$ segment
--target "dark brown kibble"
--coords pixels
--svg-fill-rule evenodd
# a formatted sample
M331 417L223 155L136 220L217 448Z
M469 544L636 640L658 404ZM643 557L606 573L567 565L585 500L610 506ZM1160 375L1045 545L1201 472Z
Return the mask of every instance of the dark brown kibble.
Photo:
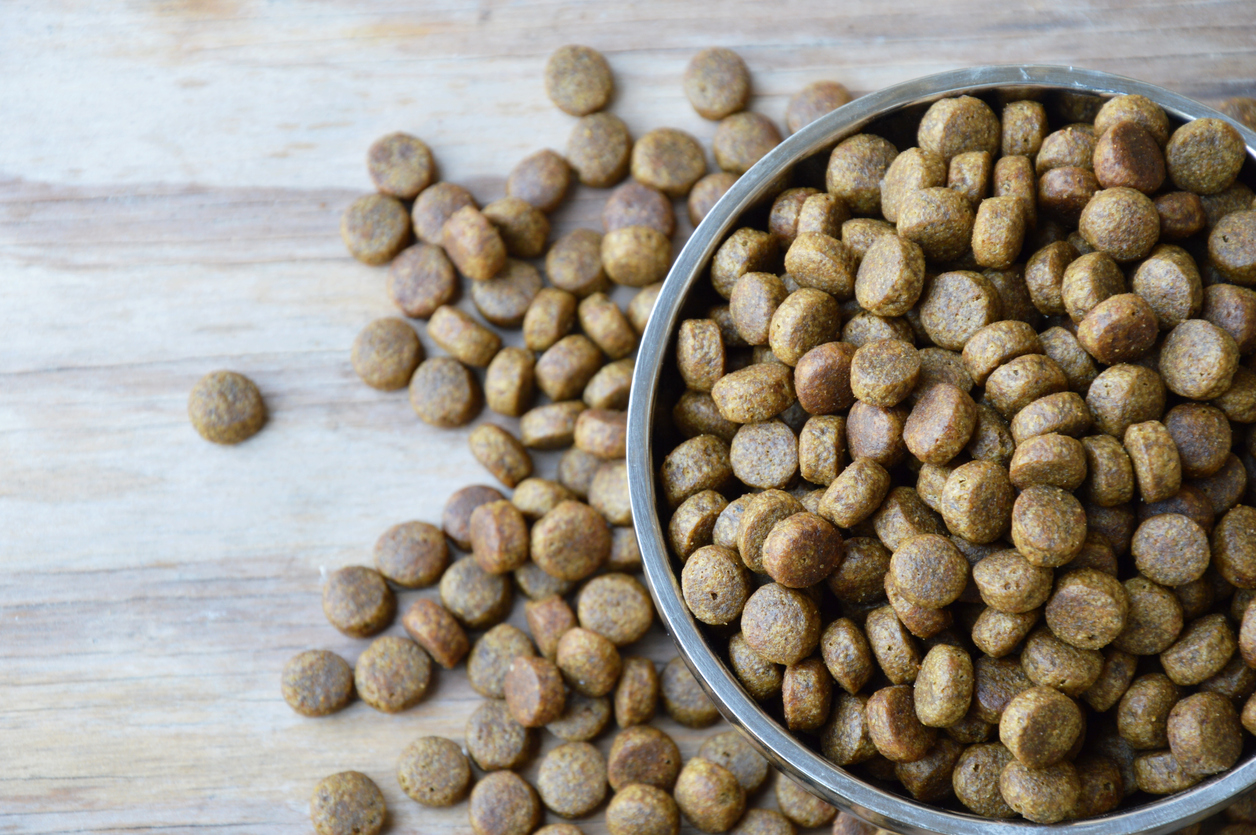
M907 685L896 685L876 691L869 699L866 708L869 735L878 752L888 760L898 763L911 762L921 759L929 750L936 738L936 729L923 726L917 717L914 705L913 688Z
M1042 769L1032 769L1013 759L1005 767L999 778L1000 792L1009 806L1030 821L1047 824L1059 822L1069 815L1075 807L1080 796L1081 788L1076 769L1071 763L1064 762Z
M629 656L622 659L622 672L614 694L614 712L616 721L621 729L646 724L654 717L658 703L660 686L657 672L652 661L641 656Z
M443 533L439 528L424 522L413 521L395 525L387 530L374 545L374 561L379 572L388 579L406 588L420 588L432 585L438 580L448 563L448 550Z
M1161 348L1159 367L1166 386L1173 393L1193 399L1206 400L1221 396L1231 388L1239 362L1239 352L1237 344L1228 332L1205 320L1192 318L1176 326L1166 337Z
M435 165L429 147L418 138L399 132L382 137L370 146L367 157L368 173L379 191L386 195L406 200L412 200L432 182Z
M1031 769L1041 769L1054 765L1064 759L1082 731L1082 714L1075 702L1055 689L1048 687L1033 687L1018 694L1009 701L1000 718L999 727L1000 740L1020 763Z
M1168 744L1175 758L1184 770L1192 774L1205 775L1218 773L1229 769L1237 762L1242 750L1243 736L1239 718L1232 702L1224 696L1216 693L1202 692L1188 696L1177 703L1170 712L1167 723Z
M1080 344L1094 357L1102 363L1110 365L1131 361L1144 355L1154 346L1158 331L1156 311L1140 296L1132 292L1112 296L1100 302L1088 311L1078 327L1077 337Z
M470 518L475 509L483 504L503 500L505 496L494 488L482 485L472 485L460 489L450 496L446 503L442 516L442 528L447 536L461 549L469 550L471 546L470 533Z
M551 101L563 111L574 116L583 116L602 109L609 103L613 90L613 79L609 65L601 53L591 48L577 45L566 45L554 51L547 61L544 74L546 92Z
M191 423L201 437L217 444L233 444L241 442L257 433L267 421L267 410L258 388L249 378L231 371L217 371L202 377L189 395L188 412Z
M820 635L820 616L815 602L803 592L772 583L762 586L751 595L743 609L741 624L746 642L761 657L773 663L792 664L810 655L818 644Z
M282 691L285 700L292 709L303 716L315 717L328 715L345 707L352 699L354 691L354 678L352 669L346 661L333 653L322 650L308 650L293 657L285 665L282 676Z
M1011 527L1013 540L1021 554L1033 564L1046 567L1063 565L1072 559L1080 550L1084 542L1086 530L1085 516L1079 501L1069 493L1056 487L1034 485L1024 490L1016 500L1013 507Z
M792 779L779 773L775 785L775 795L779 809L790 821L805 829L810 829L826 825L832 821L837 813L837 809L800 786Z
M1143 258L1151 249L1159 236L1159 215L1149 197L1133 189L1118 186L1098 192L1081 213L1079 229L1086 242L1097 250L1104 252L1120 263Z

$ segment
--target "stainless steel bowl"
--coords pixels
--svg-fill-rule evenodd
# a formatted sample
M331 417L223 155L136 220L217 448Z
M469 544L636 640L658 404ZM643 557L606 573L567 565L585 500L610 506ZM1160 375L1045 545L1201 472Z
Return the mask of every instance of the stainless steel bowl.
M632 509L648 582L658 611L684 659L727 720L739 728L773 764L834 805L880 827L903 833L927 832L981 835L1051 831L1073 835L1123 835L1168 833L1205 818L1256 783L1256 757L1250 753L1234 769L1175 795L1092 819L1047 826L1024 822L994 821L925 804L879 788L836 766L799 741L756 703L712 649L684 604L678 580L679 566L670 558L665 542L655 479L659 462L653 442L658 424L670 416L658 410L661 389L674 375L666 363L674 354L674 334L684 306L715 250L742 214L766 198L783 173L873 122L900 114L916 114L933 101L953 95L988 93L998 88L1028 87L1100 97L1136 92L1156 102L1176 121L1205 117L1226 118L1208 107L1162 88L1108 73L1053 66L990 66L947 72L903 83L858 99L820 119L785 140L736 182L696 229L673 266L659 296L641 344L633 379L628 425L628 462ZM1239 126L1249 151L1244 177L1250 183L1256 152L1256 134Z

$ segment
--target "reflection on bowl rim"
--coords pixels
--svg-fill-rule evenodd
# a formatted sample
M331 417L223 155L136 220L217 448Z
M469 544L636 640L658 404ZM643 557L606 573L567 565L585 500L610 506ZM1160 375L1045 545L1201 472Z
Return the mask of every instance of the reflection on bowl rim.
M629 408L627 460L633 513L647 581L660 616L685 661L726 719L743 732L774 765L832 804L878 826L902 833L942 832L963 835L1057 831L1071 835L1157 835L1172 832L1215 813L1238 794L1256 784L1256 756L1250 756L1227 773L1212 777L1186 791L1095 818L1046 826L1025 821L994 820L932 806L883 790L848 773L808 748L773 719L748 694L708 644L685 605L668 552L659 518L650 430L664 361L684 300L715 251L743 212L765 197L779 173L877 120L908 107L955 95L1022 86L1093 95L1141 94L1160 105L1170 116L1186 122L1200 117L1227 118L1200 103L1159 87L1109 73L1046 65L974 67L922 77L859 98L792 134L739 179L699 225L678 256L657 299L642 341L634 372ZM1240 130L1248 149L1248 169L1256 158L1256 134L1228 118Z

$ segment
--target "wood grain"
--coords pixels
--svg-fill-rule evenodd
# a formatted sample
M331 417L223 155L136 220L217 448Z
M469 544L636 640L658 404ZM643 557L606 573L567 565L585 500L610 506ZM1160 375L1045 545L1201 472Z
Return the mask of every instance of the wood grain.
M504 175L519 158L541 147L563 148L572 120L546 102L539 75L547 54L563 42L589 43L608 54L619 85L613 108L637 134L660 124L681 127L708 142L715 127L693 114L680 92L679 73L696 48L719 43L739 50L755 73L755 108L780 121L788 95L812 79L835 78L860 93L922 74L976 63L1023 61L1070 63L1136 76L1206 100L1256 91L1256 3L1148 3L830 2L347 2L5 0L0 10L0 570L0 833L214 830L279 833L308 831L307 795L318 778L349 767L372 774L388 796L392 832L466 832L465 806L429 813L403 797L391 772L408 739L429 732L458 738L477 698L461 673L440 675L433 693L414 711L387 718L359 703L332 719L308 720L293 715L278 694L283 661L305 647L327 647L353 660L364 645L332 631L322 616L318 592L325 571L369 559L370 544L387 526L407 518L436 520L445 496L464 483L489 480L465 449L465 432L438 432L416 421L403 394L379 394L358 383L348 365L348 345L367 320L391 313L381 274L347 258L337 236L338 214L367 185L362 156L374 137L399 128L418 133L434 147L444 177L465 184L484 202L501 195ZM273 413L266 431L236 449L201 442L185 420L186 393L199 375L224 366L256 379ZM597 224L603 193L581 188L555 217L556 231ZM657 628L639 650L661 664L675 653ZM662 721L689 756L705 736ZM580 824L589 835L605 832L594 818Z

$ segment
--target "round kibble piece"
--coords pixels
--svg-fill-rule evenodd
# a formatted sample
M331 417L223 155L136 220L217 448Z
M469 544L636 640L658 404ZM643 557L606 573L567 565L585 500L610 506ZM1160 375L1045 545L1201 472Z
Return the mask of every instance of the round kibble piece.
M552 150L544 149L525 158L518 163L507 177L506 192L508 196L520 198L543 212L551 212L559 206L569 190L571 175L571 168L563 157Z
M466 796L471 780L471 771L466 757L454 741L441 737L429 736L416 739L403 750L397 769L397 777L400 786L409 797L425 806L434 807L446 807L458 803Z
M587 582L580 592L577 603L577 612L581 626L601 635L620 647L636 642L646 633L653 619L653 607L646 589L632 576L620 573L603 574Z
M591 698L578 693L572 693L567 696L565 708L558 718L548 723L545 728L554 736L569 742L586 742L598 736L609 722L612 708L610 699L606 697Z
M471 194L464 188L455 184L442 182L431 185L422 191L416 200L412 209L413 227L418 238L424 243L434 245L443 245L443 226L455 212L464 207L477 205Z
M686 727L699 728L709 726L720 717L716 708L682 660L678 656L665 666L660 677L660 690L664 706L669 716Z
M1239 352L1237 344L1229 333L1206 320L1192 319L1181 323L1170 332L1163 342L1160 357L1159 368L1167 388L1175 394L1198 400L1212 399L1223 394L1230 388L1239 360Z
M431 425L446 428L462 426L471 421L480 410L483 396L478 383L469 370L459 361L450 357L432 357L421 363L410 380L409 395L412 407L421 420Z
M1143 576L1135 576L1124 582L1129 605L1129 611L1125 628L1115 640L1114 645L1121 650L1138 655L1155 655L1165 650L1176 640L1183 626L1183 612L1181 604L1171 590L1155 583Z
M383 576L395 583L406 588L423 588L431 585L438 580L448 564L448 549L444 535L436 526L423 522L414 521L397 524L388 529L375 543L373 554L376 567Z
M1156 673L1141 676L1133 681L1120 701L1117 711L1116 720L1119 733L1132 747L1140 750L1167 746L1167 720L1172 708L1180 698L1180 693L1176 685L1163 674Z
M613 80L610 68L604 56L598 51L588 47L576 45L566 45L553 52L547 61L544 74L546 92L551 101L563 111L574 116L584 116L604 108L609 102L613 92Z
M748 794L757 790L767 778L769 771L768 761L755 750L739 731L729 730L707 738L698 750L697 756L728 769L736 777L738 782Z
M1154 582L1168 586L1181 586L1200 578L1209 564L1210 550L1207 536L1197 523L1180 514L1161 514L1147 519L1138 526L1131 544L1131 551L1139 571Z
M601 261L607 277L617 284L632 287L643 287L662 280L666 275L671 259L671 244L667 237L655 229L644 226L630 226L608 232L601 240Z
M560 672L554 662L546 659L517 655L510 662L502 687L507 706L514 719L525 727L539 727L547 725L555 720L562 714L565 704L564 686Z
M761 114L749 112L740 112L729 115L720 121L712 140L712 148L715 161L720 168L733 174L743 174L782 140L780 133L771 120Z
M932 385L917 401L904 425L903 438L907 448L919 461L938 466L946 465L969 443L977 422L977 406L969 395L957 387L944 383Z
M417 704L427 692L431 676L431 662L424 650L411 640L396 636L383 636L378 638L359 656L354 672L356 689L361 699L375 709L388 713L400 712Z
M675 230L675 215L669 197L658 189L632 179L616 188L611 194L603 208L601 217L605 231L634 226L645 226L654 228L666 236L670 236ZM634 156L643 147L638 143L634 150Z
M1160 655L1161 664L1169 678L1176 684L1183 686L1196 685L1221 671L1237 649L1237 643L1231 627L1224 614L1217 613L1203 616L1188 624L1176 642Z
M217 371L201 377L189 395L188 408L189 419L196 430L205 440L220 444L234 444L243 441L257 433L267 421L267 410L257 386L247 377L231 371Z
M955 468L948 477L940 498L940 513L948 530L972 542L983 544L992 542L1005 534L1013 519L1014 503L1014 491L1005 468L994 462L978 460L967 463Z
M881 206L880 182L897 154L895 146L884 138L870 134L858 134L841 141L831 153L826 171L825 183L827 191L844 199L854 214L865 216L879 213Z
M1156 420L1164 411L1166 392L1160 376L1154 371L1137 365L1121 364L1104 370L1094 380L1086 396L1086 403L1094 418L1095 428L1118 439L1122 439L1130 425L1149 420Z
M1185 123L1173 132L1165 149L1165 158L1169 176L1176 188L1200 194L1215 194L1227 188L1234 182L1246 156L1246 147L1238 131L1225 120L1210 118L1202 118Z
M694 108L703 118L716 121L745 108L750 94L750 74L744 62L735 52L725 48L716 47L702 50L693 57L687 66L683 78L684 93Z
M852 97L848 90L841 84L833 81L821 80L809 84L793 96L787 104L785 119L788 130L794 133L824 115L851 101Z
M476 641L467 660L467 677L473 689L487 698L501 699L505 697L504 684L513 659L519 656L534 656L535 652L528 636L521 630L509 624L499 624L484 634Z
M533 831L542 818L542 808L535 790L522 778L510 771L496 771L479 780L471 791L468 812L473 835L527 835Z
M607 775L612 788L618 792L628 785L636 783L653 786L669 792L674 786L682 764L681 755L674 741L664 732L650 725L639 725L624 729L614 738L607 760Z
M1081 550L1087 530L1085 514L1079 501L1069 493L1058 488L1044 485L1034 485L1025 489L1016 500L1012 511L1011 528L1013 541L1022 555L1036 566L1053 567L1067 563Z
M689 193L687 203L688 215L691 223L696 227L714 207L718 200L736 183L737 175L727 172L720 171L704 176L694 184Z
M421 243L404 249L392 262L389 269L388 292L393 301L407 317L428 319L437 308L452 301L457 292L458 282L457 274L442 248L428 243Z
M705 172L706 162L701 146L693 136L682 131L670 128L658 128L643 135L634 144L631 160L631 173L636 180L673 198L685 196ZM669 235L671 230L659 230Z
M1123 444L1129 455L1143 500L1150 503L1164 500L1176 494L1181 487L1181 472L1180 459L1170 434L1163 424L1155 420L1134 424L1126 429Z
M382 137L370 146L367 158L368 172L373 182L381 193L401 199L412 200L432 182L435 164L430 150L426 144L416 137L398 132Z
M396 611L395 596L382 575L373 569L361 566L348 566L337 571L331 575L323 589L323 610L329 622L345 635L362 638L371 636L387 627L392 621Z
M486 628L500 622L509 611L512 596L509 577L485 573L473 558L463 558L453 563L442 576L439 586L441 602L460 622L472 628Z
M681 574L682 592L687 605L695 618L705 623L717 625L730 623L739 617L750 592L748 577L744 565L736 552L720 546L710 545L697 550L687 560Z
M760 587L751 594L743 608L741 623L744 637L750 648L767 661L780 664L796 663L811 654L820 640L820 616L815 602L803 592L772 583Z
M1070 491L1076 490L1086 478L1086 454L1081 442L1068 436L1051 433L1028 438L1019 444L1010 465L1009 474L1012 484L1020 489L1036 484L1044 484Z
M988 279L979 273L966 271L945 272L935 277L923 294L919 308L921 325L935 344L948 350L961 351L968 340L980 330L1000 318L1000 304L997 292Z
M1202 692L1188 696L1177 703L1170 712L1167 723L1168 744L1180 766L1189 773L1200 775L1215 774L1229 769L1237 762L1242 750L1243 737L1238 715L1231 700L1218 693Z
M947 537L929 534L909 538L893 552L887 579L910 603L930 609L940 609L957 599L968 581L969 563Z
M971 243L975 217L972 207L963 195L944 187L932 187L911 192L900 207L897 234L918 244L930 260L941 262L951 261L964 253Z
M1103 669L1103 656L1097 651L1080 649L1063 642L1047 629L1037 629L1027 639L1021 653L1021 662L1027 676L1037 685L1056 689L1068 696L1076 698L1084 694L1097 679Z
M606 810L606 825L610 835L678 835L680 827L680 817L678 807L670 795L658 788L642 784L628 785L612 798Z
M566 817L582 817L598 806L605 797L607 789L606 763L599 751L588 742L575 742L562 745L552 750L542 759L537 779L537 789L546 807L557 814Z
M563 580L576 581L586 578L603 564L609 555L611 543L610 529L603 518L589 506L575 501L563 501L534 525L531 532L531 558L548 573Z
M314 717L328 715L345 707L353 697L354 687L353 670L346 661L333 653L322 650L308 650L295 656L285 664L282 677L282 691L285 700L293 710L304 716Z
M1188 478L1201 478L1211 476L1222 468L1231 447L1231 427L1225 415L1217 407L1196 403L1183 403L1171 409L1165 414L1163 422L1178 451L1183 475Z
M439 664L446 669L452 669L464 658L470 647L466 633L452 614L440 604L430 599L420 599L413 602L403 617L403 626L408 634Z
M1050 596L1052 583L1051 569L1033 564L1014 549L1007 549L990 554L972 567L972 578L979 590L982 601L996 610L1014 614L1030 612L1044 604Z
M442 514L442 530L460 549L469 550L471 546L470 533L470 518L475 509L484 504L502 500L506 497L494 488L482 485L471 485L454 492L447 501Z
M946 728L962 720L969 710L973 689L973 668L970 656L961 648L938 644L925 655L915 682L914 696L915 711L920 722L927 727Z
M386 815L385 799L377 786L368 776L355 771L348 771L331 775L319 781L314 790L310 806L311 820L318 835L376 835L382 830Z
M1047 824L1056 823L1068 816L1080 798L1081 786L1075 767L1066 761L1043 769L1032 769L1014 759L1004 767L999 779L1000 792L1008 805L1015 811L1030 821Z
M555 287L580 297L609 288L609 282L603 269L601 258L602 235L590 229L575 229L555 242L546 255L545 272Z
M591 631L576 627L566 631L559 640L556 653L556 662L569 686L585 696L594 697L604 696L613 689L621 671L622 661L614 645L607 639Z
M836 808L799 786L794 780L782 774L777 777L775 785L775 794L778 806L784 816L805 830L826 825L832 821L837 813Z
M1082 713L1075 702L1055 689L1048 687L1033 687L1014 696L1005 707L999 723L1000 740L1020 763L1031 769L1041 769L1054 765L1064 759L1082 731Z
M703 832L716 833L728 831L742 815L745 807L745 793L733 773L722 767L700 757L694 757L687 762L676 780L674 795L677 804L687 820Z
M956 796L965 807L984 817L997 818L1011 817L1016 813L1004 800L999 788L1000 775L1006 765L1014 759L1009 751L999 743L973 744L963 752L956 764L953 774L953 788Z
M1064 642L1081 649L1100 649L1113 641L1122 631L1127 623L1129 604L1125 589L1115 577L1092 568L1080 568L1067 573L1057 580L1055 590L1044 612L1047 623L1053 633Z
M401 202L393 197L381 194L374 194L358 198L344 211L340 227L342 238L351 255L366 264L376 266L388 263L410 242L411 229L410 218Z
M878 752L887 759L897 763L912 762L923 758L936 739L936 730L923 725L917 717L914 705L913 687L906 685L895 685L876 691L869 699L865 709L869 735Z
M542 450L555 450L571 445L574 441L575 424L579 416L585 409L583 402L576 400L568 400L535 407L521 417L519 425L521 443L526 448ZM596 462L589 476L590 483L597 469L603 463L603 459L593 456Z
M1080 344L1096 359L1105 364L1112 365L1137 359L1147 353L1155 343L1157 332L1156 314L1152 307L1140 296L1130 292L1109 297L1092 307L1078 327L1077 337Z
M916 349L908 343L899 340L887 339L868 343L856 350L851 363L851 388L856 398L873 405L886 407L895 406L907 396L915 386L919 375L920 361Z
M496 700L483 700L468 720L465 732L466 751L476 765L485 771L518 768L532 752L535 740L533 732L517 723L511 715L504 701Z
M1118 187L1101 190L1093 197L1083 210L1079 222L1079 229L1088 244L1119 262L1134 261L1146 256L1159 236L1159 214L1149 197L1133 189Z
M1212 264L1225 276L1236 284L1247 285L1256 284L1256 211L1237 211L1227 215L1216 223L1208 238L1208 251Z
M624 178L628 171L632 141L626 125L620 118L608 113L595 113L581 118L574 127L567 143L565 156L581 183L596 188L606 188L614 185Z

